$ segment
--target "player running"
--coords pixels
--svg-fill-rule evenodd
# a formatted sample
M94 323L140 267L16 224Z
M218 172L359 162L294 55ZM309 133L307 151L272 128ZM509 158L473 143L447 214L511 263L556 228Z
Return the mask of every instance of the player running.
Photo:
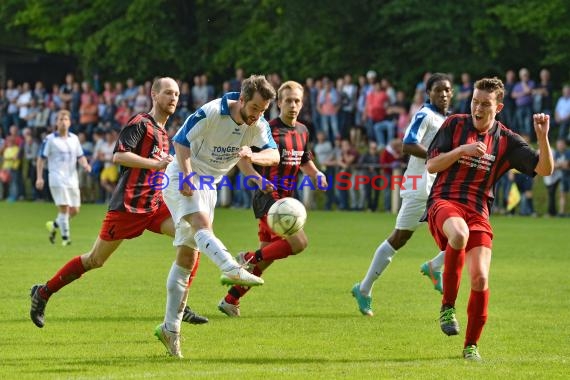
M249 270L254 274L259 276L275 261L301 252L308 246L308 239L303 229L291 236L283 238L275 234L269 227L267 223L267 212L275 200L292 196L299 170L309 176L323 189L328 187L325 175L319 171L312 160L312 155L308 147L309 135L306 126L298 122L297 118L303 105L303 86L295 81L286 81L278 90L278 104L280 111L279 117L270 121L273 138L277 142L280 155L279 165L270 167L256 167L262 177L280 186L268 193L261 190L256 190L253 196L253 208L255 217L259 219L259 227L258 234L260 242L260 248L255 251L240 253L237 257L238 262L248 265ZM240 317L239 300L249 291L249 287L234 285L218 305L218 310L231 317Z
M395 228L389 237L378 246L364 279L354 285L351 291L357 302L358 308L363 315L373 316L372 303L372 288L375 282L387 267L398 250L404 246L421 224L420 220L425 211L426 201L435 177L425 171L425 161L427 148L438 131L445 119L453 96L451 78L448 74L436 73L431 75L426 84L426 92L430 100L415 114L405 133L403 152L411 154L407 169L404 174L405 180L400 192L402 199L402 204L397 216ZM422 273L428 275L432 281L436 290L441 291L441 271L425 264L421 268Z
M42 328L45 323L45 309L48 301L52 295L90 270L100 268L125 239L131 239L141 235L146 230L174 237L174 225L169 212L163 200L161 191L150 185L149 180L158 172L164 169L172 159L168 154L169 146L167 133L164 127L169 116L174 113L179 95L178 84L171 78L158 78L153 84L151 90L153 108L147 113L140 113L134 116L122 130L119 137L113 158L114 163L122 165L119 180L111 199L108 210L95 243L89 252L73 258L62 267L46 284L33 286L31 290L31 301L30 318L36 326ZM198 266L198 252L188 247L186 254L180 265L195 273ZM195 315L194 323L207 323L206 318Z
M49 232L49 241L54 245L57 231L61 229L62 245L67 246L71 244L71 236L70 219L79 213L81 201L77 169L78 162L88 174L92 170L84 154L78 138L75 134L69 132L71 121L70 111L62 110L57 112L56 125L57 130L46 137L42 144L36 167L37 173L36 188L41 191L44 187L43 169L47 158L48 176L50 192L55 204L58 208L58 214L55 220L46 222L46 226Z

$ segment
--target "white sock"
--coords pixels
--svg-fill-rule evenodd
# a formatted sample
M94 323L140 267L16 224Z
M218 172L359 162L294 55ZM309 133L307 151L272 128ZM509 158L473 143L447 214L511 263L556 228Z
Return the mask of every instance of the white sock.
M193 236L197 244L199 251L205 254L224 272L234 269L239 266L222 242L217 238L211 230L207 229L201 229Z
M371 295L373 285L376 280L390 263L392 258L396 252L386 239L376 250L374 256L367 273L360 285L360 290L362 294L369 296Z
M430 259L432 270L435 271L441 271L444 264L445 252L446 251L440 251L431 261Z
M174 262L171 267L166 283L167 293L166 311L164 320L166 329L170 331L179 333L181 328L181 323L185 304L184 300L186 292L187 284L191 271L178 265Z
M70 229L69 218L69 214L65 213L58 213L58 215L56 219L56 223L57 223L60 229L62 237L66 237L68 240L70 237Z

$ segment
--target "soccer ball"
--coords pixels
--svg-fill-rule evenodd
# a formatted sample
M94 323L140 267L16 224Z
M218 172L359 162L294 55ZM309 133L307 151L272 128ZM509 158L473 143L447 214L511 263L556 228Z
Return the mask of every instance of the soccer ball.
M268 225L274 233L282 237L290 236L294 234L304 227L307 216L306 210L302 203L295 199L290 197L286 197L276 201L268 211L267 220Z

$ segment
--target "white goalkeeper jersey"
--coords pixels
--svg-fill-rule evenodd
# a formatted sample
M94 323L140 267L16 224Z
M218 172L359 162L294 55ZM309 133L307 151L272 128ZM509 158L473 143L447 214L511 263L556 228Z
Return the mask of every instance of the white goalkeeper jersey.
M244 123L239 125L231 118L228 100L239 100L239 93L231 92L226 94L221 98L212 101L204 105L189 116L174 137L174 141L191 149L191 161L192 169L199 177L208 176L213 177L213 183L218 183L221 179L239 160L238 152L242 146L256 147L260 149L277 148L268 123L263 117L250 126ZM179 174L180 170L176 159L168 165L166 173L169 177Z
M41 157L47 159L47 165L49 176L49 187L78 187L77 160L84 155L78 136L69 132L67 137L62 137L59 133L55 132L48 135L44 140L40 149L40 153Z

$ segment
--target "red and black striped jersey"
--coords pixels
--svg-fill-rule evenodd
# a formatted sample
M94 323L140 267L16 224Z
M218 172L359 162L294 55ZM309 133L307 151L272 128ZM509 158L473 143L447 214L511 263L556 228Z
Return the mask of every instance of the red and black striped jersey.
M494 198L494 186L501 176L512 168L531 176L535 175L534 170L538 162L538 154L518 135L497 121L488 132L481 134L474 127L471 115L453 115L446 120L440 129L429 147L427 155L428 160L462 145L481 141L487 145L487 151L482 157L464 156L445 170L437 174L427 202L428 211L434 200L441 199L453 200L462 204L487 218Z
M273 138L277 144L280 157L280 161L277 166L265 167L256 166L256 170L266 179L272 182L277 188L272 195L274 199L279 199L285 197L292 196L294 190L297 183L297 176L300 170L300 166L312 160L312 154L309 149L309 133L307 127L303 124L296 122L294 127L288 126L278 117L269 122Z
M151 185L155 183L157 170L121 166L118 183L112 195L109 205L109 210L126 211L132 213L148 213L156 210L163 201L161 190ZM158 125L151 115L145 113L139 113L131 118L121 131L114 152L131 152L145 158L151 158L159 160L169 154L169 142L166 130Z

